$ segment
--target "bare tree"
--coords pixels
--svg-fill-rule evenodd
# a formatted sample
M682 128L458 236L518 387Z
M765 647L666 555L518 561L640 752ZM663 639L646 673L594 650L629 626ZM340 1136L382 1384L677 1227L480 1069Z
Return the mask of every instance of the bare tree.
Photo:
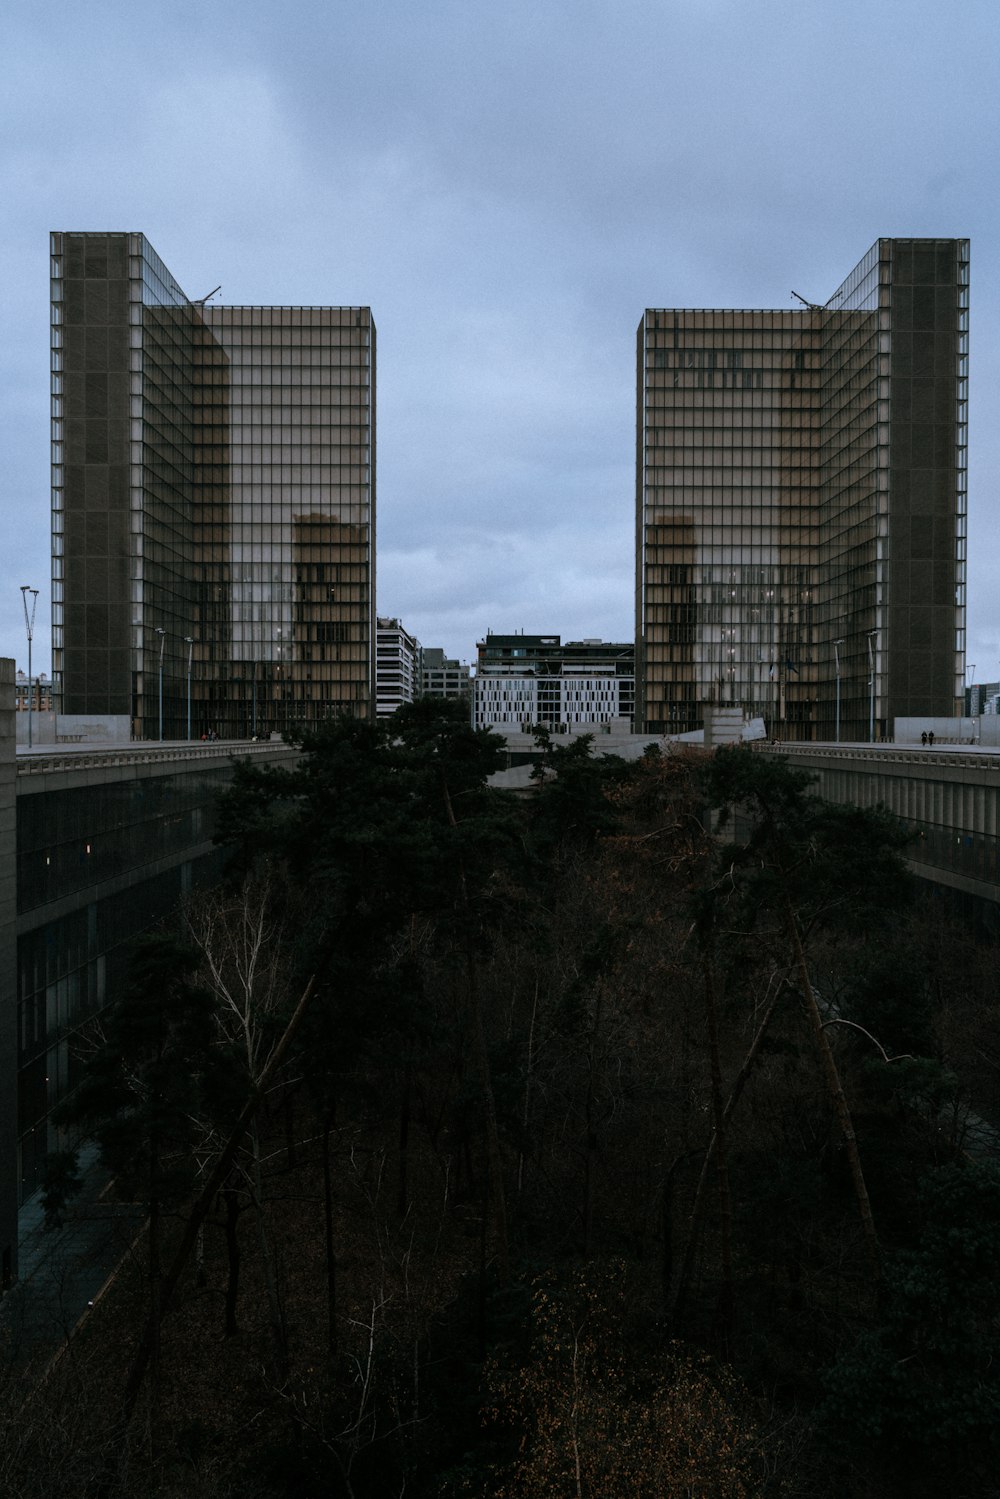
M283 911L269 875L250 875L235 892L214 891L185 907L184 923L189 940L200 955L203 980L217 1000L216 1019L220 1043L238 1065L237 1100L256 1090L280 1034L279 1017L289 998L283 958L285 927ZM272 1338L279 1372L287 1363L287 1337L274 1248L267 1228L259 1119L255 1114L247 1127L245 1147L236 1157L220 1194L224 1205L229 1278L226 1299L226 1333L233 1336L237 1330L236 1311L240 1265L238 1227L241 1187L253 1212L267 1295ZM213 1157L222 1146L217 1127L210 1124L206 1133L206 1149ZM287 1080L278 1075L271 1084L272 1092L281 1092Z

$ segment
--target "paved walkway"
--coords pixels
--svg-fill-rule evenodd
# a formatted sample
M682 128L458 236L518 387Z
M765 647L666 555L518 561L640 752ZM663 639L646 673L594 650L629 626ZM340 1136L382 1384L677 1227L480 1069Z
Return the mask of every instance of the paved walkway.
M46 1230L40 1194L36 1194L19 1212L19 1279L0 1305L0 1361L21 1368L53 1357L64 1346L89 1309L138 1233L142 1216L137 1208L104 1200L109 1178L98 1162L94 1147L83 1149L80 1161L83 1186L59 1229Z

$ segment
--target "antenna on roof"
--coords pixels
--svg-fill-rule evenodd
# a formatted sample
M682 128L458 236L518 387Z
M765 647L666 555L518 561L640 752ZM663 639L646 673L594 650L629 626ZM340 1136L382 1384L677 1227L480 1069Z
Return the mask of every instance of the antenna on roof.
M790 294L801 302L804 306L811 310L821 311L826 310L825 304L817 304L806 299L792 289Z
M200 299L195 299L189 304L204 307L209 300L221 290L221 284Z

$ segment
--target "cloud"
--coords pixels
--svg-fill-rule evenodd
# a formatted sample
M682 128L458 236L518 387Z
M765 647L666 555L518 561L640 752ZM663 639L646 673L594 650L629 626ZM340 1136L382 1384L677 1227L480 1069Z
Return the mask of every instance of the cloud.
M628 528L615 526L588 527L582 532L563 523L551 526L539 525L530 537L485 530L410 549L379 548L379 613L393 613L388 601L405 593L409 600L405 621L426 646L444 645L448 653L469 659L474 641L489 631L559 632L565 639L600 637L631 641L634 632L631 611L633 564Z
M872 7L866 0L660 0L514 0L498 10L457 0L384 0L364 7L267 0L169 0L155 11L107 0L42 12L29 0L12 0L7 15L0 192L9 211L0 253L0 395L10 562L0 573L0 651L23 650L18 583L48 579L47 233L53 227L142 229L192 297L221 282L227 302L371 304L379 333L379 609L465 658L486 626L608 636L631 632L635 328L645 306L791 306L790 288L825 299L879 234L973 235L970 637L973 660L1000 634L995 569L1000 444L992 417L1000 392L992 329L1000 324L1000 216L995 143L1000 116L994 6L982 0L947 9L926 0Z

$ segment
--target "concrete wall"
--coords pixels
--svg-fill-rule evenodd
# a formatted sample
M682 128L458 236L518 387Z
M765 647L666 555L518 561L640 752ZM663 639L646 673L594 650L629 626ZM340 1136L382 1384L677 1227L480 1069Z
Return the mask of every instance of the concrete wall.
M935 746L895 744L856 745L761 745L756 753L781 754L797 767L815 773L815 792L833 802L863 807L883 806L901 818L917 835L905 854L915 875L994 905L1000 905L1000 753L995 747L939 741L935 730Z
M33 746L48 747L62 743L119 744L131 742L131 722L125 715L78 715L35 712L31 714L31 737ZM28 743L28 713L23 712L15 714L17 743L18 747L26 747Z
M894 721L894 743L902 745L921 745L921 734L933 732L936 744L969 744L980 743L996 745L1000 742L1000 715L977 715L973 717L897 717Z
M767 738L763 720L759 718L745 720L742 708L728 708L710 705L706 710L704 722L703 741L706 748L749 740Z

